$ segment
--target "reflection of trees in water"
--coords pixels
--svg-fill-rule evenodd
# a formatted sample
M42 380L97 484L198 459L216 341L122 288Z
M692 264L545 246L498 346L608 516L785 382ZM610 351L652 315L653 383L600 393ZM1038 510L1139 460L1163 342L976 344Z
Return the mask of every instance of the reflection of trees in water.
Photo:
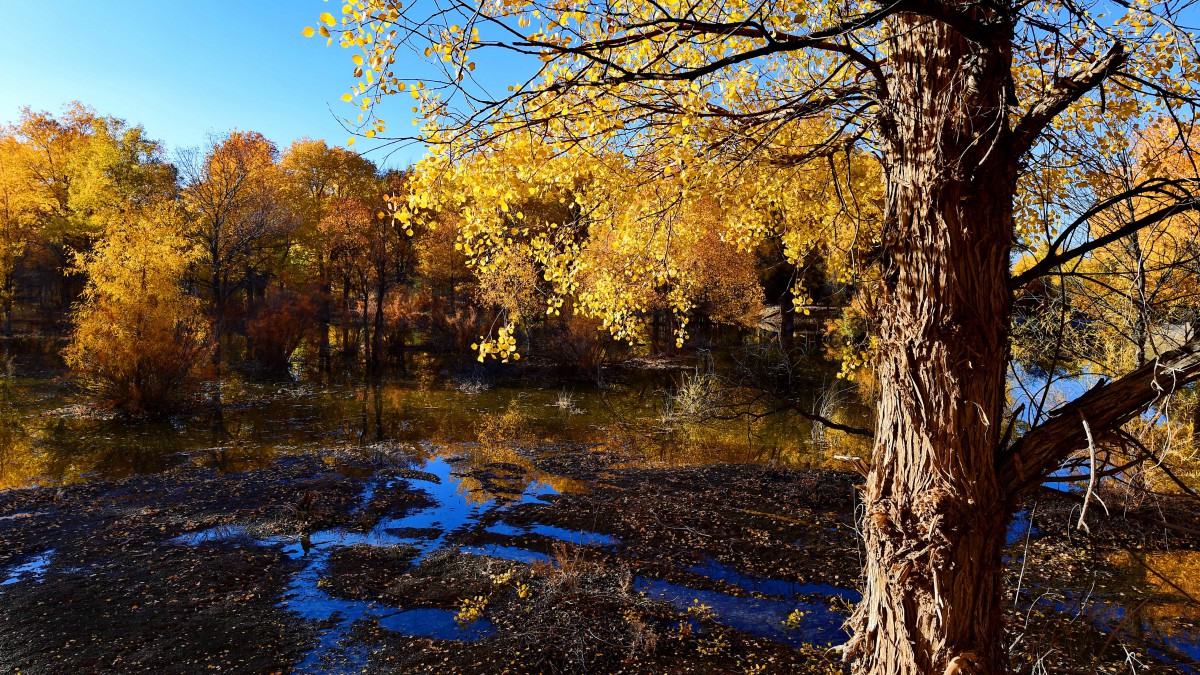
M23 485L43 473L42 458L35 450L25 421L16 403L11 371L0 376L0 490Z
M534 430L532 410L527 403L514 397L503 412L480 415L476 429L477 443L464 446L464 457L469 467L463 474L460 485L467 499L476 503L496 499L516 498L535 483L547 484L559 492L572 492L584 489L582 484L572 479L548 473L538 468L527 454L521 452L522 448L533 448L543 443Z
M1194 624L1200 620L1200 551L1177 550L1152 552L1121 551L1112 555L1111 562L1123 571L1131 585L1147 594L1149 600L1140 610L1140 615L1131 619L1130 623L1144 621L1153 623L1160 633L1168 637L1188 638L1195 642L1200 642L1200 636Z
M805 444L806 432L790 420L771 418L753 421L677 419L667 426L661 423L663 406L678 378L674 373L639 374L597 390L584 385L541 389L527 386L499 387L468 394L447 385L444 369L431 378L375 379L347 383L293 382L250 382L232 376L226 384L224 413L214 427L212 418L161 420L100 419L58 397L49 381L16 380L1 400L0 475L7 485L26 484L39 477L52 482L78 480L84 473L112 477L162 470L185 462L229 472L262 467L278 454L305 449L390 442L447 445L482 442L470 459L522 465L507 446L538 442L598 444L625 452L633 464L669 464L770 461L793 465L812 462L813 450ZM563 391L571 405L562 405Z
M89 473L118 478L136 474L162 471L177 465L183 460L180 433L168 421L140 421L135 426L125 419L97 420L83 420L59 418L49 418L38 432L37 444L47 456L46 474L53 480L60 482L72 482Z

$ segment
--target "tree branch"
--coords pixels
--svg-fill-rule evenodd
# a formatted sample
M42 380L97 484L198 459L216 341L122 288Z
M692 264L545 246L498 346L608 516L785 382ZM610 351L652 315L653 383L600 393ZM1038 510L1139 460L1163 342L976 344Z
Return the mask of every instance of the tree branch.
M1012 133L1016 157L1022 155L1032 147L1046 126L1072 103L1113 74L1125 63L1128 57L1123 43L1117 41L1106 54L1086 68L1057 82L1043 98L1035 104L1031 108L1015 127Z
M790 401L792 410L801 416L813 422L821 424L828 428L844 432L853 435L869 438L873 438L874 434L870 429L841 424L819 414L814 411L807 410L796 401Z
M1072 249L1061 252L1054 251L1052 245L1052 252L1028 269L1011 280L1010 287L1014 289L1021 288L1029 282L1046 274L1056 267L1137 232L1144 228L1184 212L1191 211L1200 211L1200 197L1189 197L1129 222L1123 226Z
M1098 385L1080 397L1052 412L1047 421L1029 431L998 457L998 473L1001 483L1010 495L1014 495L1040 482L1071 453L1086 446L1087 440L1080 418L1086 419L1096 438L1115 432L1159 399L1200 377L1200 338L1196 338L1179 348L1165 353L1154 360L1111 383Z

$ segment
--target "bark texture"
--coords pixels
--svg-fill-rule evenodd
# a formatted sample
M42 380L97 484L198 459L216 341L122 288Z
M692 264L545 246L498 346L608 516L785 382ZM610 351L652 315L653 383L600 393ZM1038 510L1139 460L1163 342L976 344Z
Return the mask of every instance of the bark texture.
M1010 510L995 469L995 453L1002 432L1011 294L1007 288L1016 173L1005 143L1009 134L1006 101L1011 95L1009 40L1002 30L987 44L969 41L947 23L901 14L894 22L891 49L894 70L882 125L890 141L884 152L888 207L885 224L885 284L879 304L881 317L878 371L881 386L873 464L865 489L864 533L867 555L864 599L850 623L855 632L847 653L857 674L997 673L1007 670L1001 635L1001 551Z

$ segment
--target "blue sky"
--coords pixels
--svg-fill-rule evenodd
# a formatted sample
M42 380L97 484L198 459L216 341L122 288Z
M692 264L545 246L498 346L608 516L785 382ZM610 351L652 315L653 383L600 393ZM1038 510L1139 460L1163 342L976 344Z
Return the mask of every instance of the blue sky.
M303 27L317 24L317 15L327 10L339 15L340 3L305 0L0 0L0 20L6 32L0 43L0 123L15 121L24 106L57 112L74 99L143 127L170 150L202 145L208 135L236 129L260 131L282 148L302 135L343 145L348 137L329 109L351 117L359 111L338 99L352 84L350 53L337 47L326 48L323 39L301 37ZM492 52L474 75L493 91L501 91L535 66ZM423 150L416 146L396 151L389 158L370 152L371 142L359 138L354 147L384 166L403 167L420 158ZM409 127L411 102L400 96L386 103L383 112L392 133ZM395 69L403 76L419 76L429 68L415 58Z
M164 141L169 150L202 145L207 135L237 129L260 131L283 148L297 137L323 138L332 144L344 144L349 135L338 125L329 108L349 117L352 108L338 99L352 85L350 54L336 46L326 49L324 39L306 39L300 34L305 25L316 25L316 17L334 5L316 0L125 0L116 3L99 0L0 0L0 21L6 27L0 45L0 122L15 122L23 106L58 112L70 101L78 100L107 115L114 115L143 126L151 137ZM420 158L421 148L397 151L386 163L380 154L366 153L377 162L400 168ZM394 130L410 123L406 102L398 99L386 104ZM365 152L371 144L360 138L354 148Z

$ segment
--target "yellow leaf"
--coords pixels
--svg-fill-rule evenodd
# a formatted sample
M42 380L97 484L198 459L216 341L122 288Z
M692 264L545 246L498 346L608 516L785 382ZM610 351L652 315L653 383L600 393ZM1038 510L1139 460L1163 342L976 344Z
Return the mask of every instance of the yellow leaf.
M353 101L352 100L352 95L348 93L342 95L341 100L347 102Z
M310 26L306 26L302 31L302 35L307 38L313 37L315 33L314 29Z
M328 12L325 12L320 15L319 19L328 26L332 27L336 25L336 20L332 14Z

